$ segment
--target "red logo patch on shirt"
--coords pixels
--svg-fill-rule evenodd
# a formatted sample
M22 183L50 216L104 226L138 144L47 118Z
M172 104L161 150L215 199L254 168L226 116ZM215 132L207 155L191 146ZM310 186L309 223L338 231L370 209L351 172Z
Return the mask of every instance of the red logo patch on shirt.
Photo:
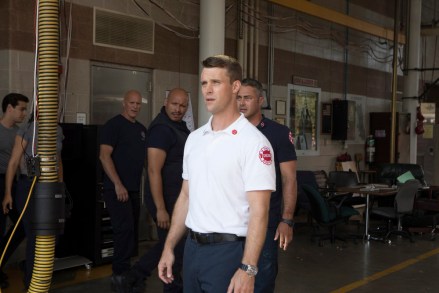
M271 165L272 161L272 156L271 151L269 147L263 147L259 152L259 157L261 161L262 162L267 165Z
M232 132L233 135L236 135L237 134L237 130L233 129Z
M290 142L294 145L294 140L291 130L289 133L289 138Z

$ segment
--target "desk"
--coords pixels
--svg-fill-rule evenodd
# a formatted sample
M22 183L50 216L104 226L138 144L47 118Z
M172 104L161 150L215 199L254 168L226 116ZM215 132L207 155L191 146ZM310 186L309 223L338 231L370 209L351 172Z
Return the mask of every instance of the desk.
M364 238L368 240L369 240L370 236L369 231L369 223L370 195L375 196L389 196L394 195L398 192L396 188L391 188L379 189L379 188L367 190L364 186L359 186L357 187L342 187L336 188L336 192L341 192L356 193L366 197L366 210L365 229Z

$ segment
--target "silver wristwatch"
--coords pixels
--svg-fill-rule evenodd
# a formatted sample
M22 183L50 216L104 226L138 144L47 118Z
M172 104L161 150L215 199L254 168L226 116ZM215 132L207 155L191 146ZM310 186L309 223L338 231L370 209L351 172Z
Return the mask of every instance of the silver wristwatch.
M253 265L241 264L240 269L241 269L247 273L249 277L254 277L258 273L258 269L257 267Z

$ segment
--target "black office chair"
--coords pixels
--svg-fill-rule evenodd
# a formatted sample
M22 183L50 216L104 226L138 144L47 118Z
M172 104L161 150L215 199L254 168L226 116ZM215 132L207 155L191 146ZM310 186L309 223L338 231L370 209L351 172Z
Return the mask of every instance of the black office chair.
M301 209L309 211L310 210L310 206L308 198L302 188L302 185L306 184L314 187L317 189L318 187L315 176L313 172L314 171L309 171L297 170L296 174L297 188L297 198L296 209Z
M357 174L355 172L347 171L330 171L328 177L328 185L330 190L332 190L331 194L332 194L331 198L338 203L346 206L363 205L367 204L365 198L358 196L353 196L353 193L344 194L340 197L335 191L338 187L350 187L357 186L359 183Z
M402 226L402 220L405 216L413 214L414 207L414 203L419 187L421 186L418 180L409 180L400 186L394 200L394 207L378 207L372 208L371 213L382 216L388 219L387 232L383 240L384 241L390 243L389 238L392 234L399 235L409 238L411 242L414 242L411 234L408 230L404 230ZM392 220L397 220L397 225L395 230L392 224Z
M359 183L357 175L355 172L347 171L330 171L328 177L328 184L329 186L334 188L339 187L349 187L357 185Z
M338 206L334 203L329 201L321 195L317 189L307 184L303 184L302 188L309 200L311 213L313 218L317 224L314 227L315 232L312 238L318 239L319 243L319 247L323 245L323 241L329 239L331 243L334 243L336 239L343 241L347 241L345 237L338 236L336 233L336 225L340 223L345 222L352 216L360 214L356 210L351 207L343 206ZM328 228L329 233L325 234L317 234L316 230L319 226Z

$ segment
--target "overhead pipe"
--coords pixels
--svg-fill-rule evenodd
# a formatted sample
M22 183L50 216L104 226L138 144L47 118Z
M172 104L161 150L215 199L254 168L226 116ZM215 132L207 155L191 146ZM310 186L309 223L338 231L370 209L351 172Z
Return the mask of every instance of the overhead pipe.
M274 56L274 51L273 32L272 28L273 24L271 18L268 21L268 51L267 53L268 57L267 80L267 110L271 110L271 96L273 81ZM269 16L273 16L273 4L269 2L268 1L267 6Z
M301 12L329 21L329 22L348 27L355 30L382 38L386 40L393 41L394 37L392 30L384 27L381 27L372 23L361 20L355 17L348 16L337 11L327 8L308 0L297 0L293 1L289 0L269 0L270 2L278 4L292 9ZM397 35L399 43L405 44L406 40L404 34Z
M259 66L259 23L257 19L256 18L255 25L255 44L254 63L254 73L253 75L255 79L259 80L258 68ZM259 15L259 1L256 1L255 6L255 16L258 17Z
M410 159L408 163L417 163L417 136L414 130L416 122L416 109L418 105L418 101L424 94L419 95L419 85L420 73L419 71L409 70L404 77L403 97L420 97L416 99L407 98L403 100L402 109L404 113L410 113ZM420 64L421 26L422 0L412 0L408 2L408 17L407 42L408 46L406 46L406 68L420 68Z
M396 128L396 109L397 87L397 76L398 54L398 39L397 37L399 33L399 12L400 0L395 0L394 23L394 36L393 61L392 88L392 92L391 115L391 125L390 150L390 163L395 163Z
M254 10L254 0L249 0L249 51L249 55L248 76L253 77L254 77L254 46L255 46L254 42L254 38L255 30L254 26L255 20L254 22L255 17Z
M244 11L243 15L244 31L244 36L243 40L244 46L243 51L244 53L242 66L243 72L243 77L247 77L248 59L248 23L249 19L248 15L249 11L248 6L248 0L243 0L244 4L243 3Z
M344 65L345 69L344 74L344 86L343 84L344 90L344 99L347 100L348 89L349 77L349 31L349 27L345 27L345 46L346 46L344 50L345 61ZM346 15L349 15L350 11L349 6L349 0L346 0Z
M237 57L238 61L242 64L244 63L244 34L245 34L244 30L243 9L243 0L238 0L237 7L237 22L238 26L237 37Z

